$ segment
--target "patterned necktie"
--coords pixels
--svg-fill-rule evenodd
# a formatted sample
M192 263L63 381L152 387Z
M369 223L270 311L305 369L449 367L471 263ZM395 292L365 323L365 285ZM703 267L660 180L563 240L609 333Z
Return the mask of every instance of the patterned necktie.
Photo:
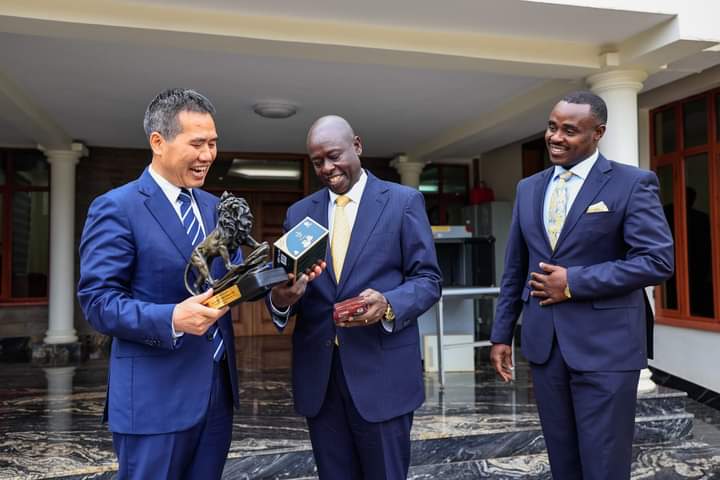
M190 191L186 188L182 188L178 196L178 201L180 204L180 210L181 220L193 247L193 248L205 238L199 221L192 207L192 200Z
M570 171L566 171L560 174L549 201L548 214L548 227L547 227L550 243L553 250L554 250L565 220L567 207L567 182L574 174Z
M339 283L343 266L349 243L350 235L350 229L345 210L345 206L350 202L350 198L344 195L341 195L336 198L331 244L331 252L333 259L333 268L335 273L336 281Z
M182 187L177 199L180 204L180 210L181 220L186 233L194 249L205 237L205 236L199 221L192 207L192 202L191 191ZM218 327L217 322L208 329L206 334L208 339L212 342L213 352L213 360L216 362L220 361L225 351L222 335Z

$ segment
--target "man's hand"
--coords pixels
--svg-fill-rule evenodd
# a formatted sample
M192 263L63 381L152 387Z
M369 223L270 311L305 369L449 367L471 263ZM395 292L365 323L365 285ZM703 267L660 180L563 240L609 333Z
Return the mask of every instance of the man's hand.
M201 294L188 298L174 307L172 318L173 326L176 333L185 333L199 336L205 334L209 327L228 311L228 307L218 309L205 306L202 303L210 298L213 294L213 289L209 290Z
M297 302L303 295L306 289L308 282L312 281L318 277L326 268L326 261L320 261L313 266L307 273L300 274L296 281L294 274L288 274L289 282L272 287L270 300L275 307L279 309L283 309Z
M566 268L560 266L543 263L538 264L545 274L541 273L532 272L529 285L532 289L530 295L541 298L540 305L543 306L566 301L568 298L565 293L567 286L567 272Z
M367 289L362 291L359 296L364 300L368 307L366 313L350 318L348 321L336 323L338 327L364 327L379 322L383 317L386 311L388 304L387 300L383 294L372 289Z
M513 376L512 372L514 368L512 361L512 351L510 345L502 344L495 344L491 347L490 356L490 360L498 375L504 382L508 382L512 380Z

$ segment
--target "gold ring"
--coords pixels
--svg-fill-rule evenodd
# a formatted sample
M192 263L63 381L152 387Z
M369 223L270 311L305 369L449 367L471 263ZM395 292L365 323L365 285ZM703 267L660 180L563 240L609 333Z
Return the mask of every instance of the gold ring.
M365 320L365 324L368 324L368 320L366 318Z

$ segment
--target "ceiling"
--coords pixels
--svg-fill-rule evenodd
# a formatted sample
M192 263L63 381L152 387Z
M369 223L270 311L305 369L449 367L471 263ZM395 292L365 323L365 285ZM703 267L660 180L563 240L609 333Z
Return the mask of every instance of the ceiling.
M589 11L585 7L528 2L521 0L454 0L450 3L409 0L370 0L358 1L318 0L303 3L302 8L298 8L298 3L281 0L206 0L199 6L196 0L137 0L132 3L159 5L165 7L240 13L245 15L310 19L316 21L351 22L369 25L430 31L469 32L506 36L516 36L520 34L527 37L596 44L602 44L624 39L671 18L670 14L603 9L592 13L593 22L585 22ZM552 25L562 26L555 29Z
M51 0L29 2L6 0L0 6L0 145L35 145L80 140L91 146L146 147L141 118L147 104L158 91L171 86L194 87L215 103L221 150L253 152L303 152L306 130L315 118L329 113L345 116L363 139L366 155L391 156L402 152L427 159L471 157L542 130L547 112L560 95L581 85L584 77L603 69L602 51L619 50L621 62L644 68L651 74L645 88L653 88L720 63L720 53L701 51L714 41L706 39L687 40L676 33L673 14L571 6L519 0L456 1L449 4L408 0L351 2L325 0L286 2L278 0L205 0L202 10L189 0L80 0L61 7ZM263 119L252 112L253 104L274 99L295 104L299 113L288 119Z
M14 66L5 73L53 117L59 119L70 136L92 145L141 147L147 144L142 128L142 116L146 106L159 90L172 86L191 87L207 95L216 106L221 148L230 150L296 152L303 150L307 127L319 116L334 112L346 116L365 137L375 139L367 144L367 154L384 154L401 151L441 131L497 108L505 98L519 94L539 84L541 80L526 77L470 72L444 71L380 65L339 64L334 62L262 57L224 52L201 52L177 48L149 46L139 50L120 44L100 41L91 43L80 40L0 34L0 64ZM271 99L287 101L298 105L298 114L290 119L265 119L252 113L252 105L258 101Z

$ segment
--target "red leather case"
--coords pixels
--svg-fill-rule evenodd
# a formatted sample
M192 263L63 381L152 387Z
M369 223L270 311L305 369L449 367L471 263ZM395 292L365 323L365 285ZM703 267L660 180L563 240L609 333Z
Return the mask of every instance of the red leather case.
M364 314L367 310L368 306L362 298L358 296L345 300L334 305L333 318L336 323L348 321L352 317Z

